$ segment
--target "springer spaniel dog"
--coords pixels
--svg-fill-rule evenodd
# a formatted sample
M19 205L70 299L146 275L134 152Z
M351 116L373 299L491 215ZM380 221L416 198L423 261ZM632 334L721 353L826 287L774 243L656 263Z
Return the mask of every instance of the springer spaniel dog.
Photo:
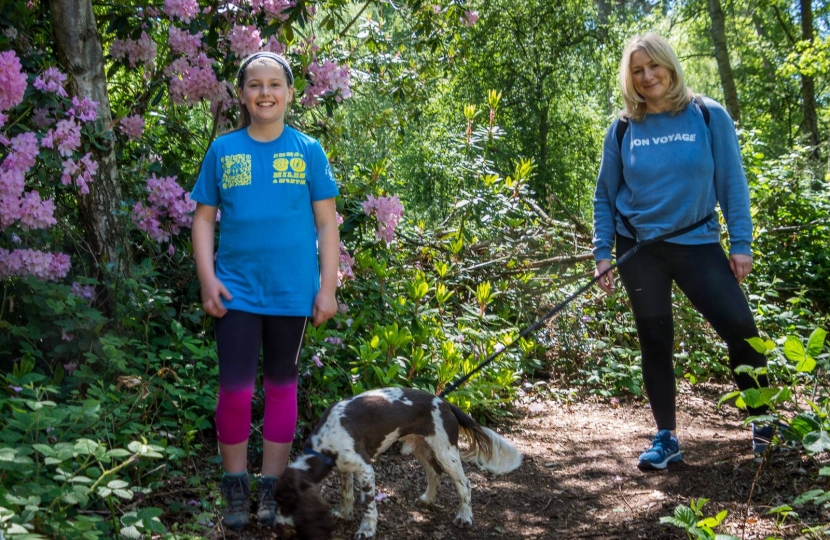
M375 476L371 461L399 440L403 441L402 454L413 454L426 471L428 484L419 501L429 505L435 500L442 472L446 472L453 481L460 500L458 512L453 522L458 527L472 526L471 489L462 467L462 461L475 463L481 468L495 474L503 474L518 468L523 458L512 444L491 430L480 425L454 405L422 390L399 388L385 388L370 391L334 404L326 411L306 442L304 452L289 465L276 485L275 495L279 508L278 523L295 527L298 538L310 540L328 540L334 527L330 518L328 505L320 494L319 483L335 468L340 472L341 498L339 508L334 515L350 520L355 500L353 475L357 475L361 501L367 505L354 540L365 540L375 537L377 525L377 512ZM467 448L459 452L458 443L459 433L467 440Z

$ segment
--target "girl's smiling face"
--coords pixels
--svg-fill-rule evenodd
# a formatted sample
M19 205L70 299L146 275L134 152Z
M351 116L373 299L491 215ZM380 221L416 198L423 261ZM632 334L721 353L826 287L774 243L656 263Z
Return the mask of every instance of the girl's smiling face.
M634 89L645 100L647 112L655 113L669 110L672 106L666 98L671 86L672 74L670 70L654 61L644 50L636 50L631 54L630 68Z
M243 78L243 85L239 93L239 98L250 114L252 124L259 124L282 123L288 104L293 100L294 88L288 85L287 75L282 66L272 59L263 58L254 60L245 70Z

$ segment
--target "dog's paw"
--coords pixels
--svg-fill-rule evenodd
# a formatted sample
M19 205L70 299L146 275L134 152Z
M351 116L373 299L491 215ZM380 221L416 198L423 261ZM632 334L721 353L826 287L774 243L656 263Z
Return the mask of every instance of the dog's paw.
M367 540L371 539L375 537L375 527L368 525L363 521L355 534L354 540Z
M470 516L458 514L455 518L453 522L454 525L459 528L472 528L472 520Z
M426 506L430 506L434 503L435 497L431 497L427 495L429 494L424 493L418 498L418 502Z
M350 509L344 509L332 509L332 515L339 519L347 521L351 520L353 516L353 511Z

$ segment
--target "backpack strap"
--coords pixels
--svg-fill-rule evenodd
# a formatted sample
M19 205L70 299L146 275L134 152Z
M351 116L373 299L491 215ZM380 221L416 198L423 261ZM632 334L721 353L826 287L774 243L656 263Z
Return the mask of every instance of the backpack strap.
M623 138L629 126L629 119L620 118L617 120L616 131L616 137L618 144L618 146L621 150ZM693 100L700 110L707 128L710 122L710 113L702 97L700 96L695 96Z

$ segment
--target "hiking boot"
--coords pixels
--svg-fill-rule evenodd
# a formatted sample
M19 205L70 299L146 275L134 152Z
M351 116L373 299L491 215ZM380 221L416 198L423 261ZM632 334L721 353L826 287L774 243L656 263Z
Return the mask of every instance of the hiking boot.
M797 436L786 422L777 421L766 425L752 424L752 446L753 452L756 456L760 456L766 453L768 446L772 443L774 438L781 444L775 448L786 449L793 448L798 446Z
M227 475L223 476L221 483L221 493L226 502L226 506L223 511L224 522L227 528L234 531L240 530L249 522L250 516L250 499L251 491L249 478L247 473L237 476Z
M276 476L261 476L257 483L257 492L259 503L257 514L257 519L260 524L265 525L274 525L276 522L276 509L277 505L274 495L275 489L278 479Z
M639 456L638 468L642 470L662 470L666 468L668 464L678 462L682 460L682 453L679 448L678 438L671 436L670 430L662 430L657 432L653 439L651 448Z

